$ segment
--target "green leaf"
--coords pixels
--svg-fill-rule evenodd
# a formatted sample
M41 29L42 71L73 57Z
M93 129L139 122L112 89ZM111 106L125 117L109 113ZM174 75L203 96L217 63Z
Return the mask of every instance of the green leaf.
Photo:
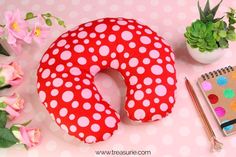
M8 104L3 103L5 102L0 102L0 108L4 109L7 105Z
M26 20L34 18L34 14L32 12L28 12L26 15L26 19L25 17Z
M9 130L11 129L4 128L0 128L0 148L6 148L10 147L18 142L18 138L17 140L11 131Z
M210 12L210 5L209 0L207 0L204 10L204 13L205 15Z
M236 33L233 31L228 31L227 36L227 38L226 36L227 40L234 41L236 40Z
M0 88L5 82L5 78L2 76L0 76Z
M46 20L45 18L45 22L48 26L52 26L52 22L51 19L47 18Z
M58 20L58 24L61 26L65 27L65 25L64 21L60 20Z
M205 16L203 11L202 10L200 6L200 2L198 0L198 8L200 16L200 18L203 22L205 20Z
M219 18L215 18L213 21L214 23L219 21L223 19L225 17L223 16Z
M1 111L0 109L0 128L5 128L7 121L7 112L5 111Z
M221 0L211 11L211 12L213 15L214 18L215 16L217 11L220 5L223 1L224 0Z
M32 120L29 120L25 122L20 125L26 126L32 122Z
M43 14L45 17L49 17L53 16L49 13Z
M228 41L227 40L222 38L219 42L220 47L223 48L228 48Z
M4 49L2 45L0 43L0 54L2 54L6 56L10 56L8 52Z
M222 29L219 33L219 36L223 38L225 38L227 36L227 32L223 30Z

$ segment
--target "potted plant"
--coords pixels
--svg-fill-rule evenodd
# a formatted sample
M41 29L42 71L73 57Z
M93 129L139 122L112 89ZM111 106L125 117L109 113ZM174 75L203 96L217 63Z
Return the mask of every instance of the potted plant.
M229 47L229 41L234 41L236 40L236 36L234 24L236 23L236 19L235 17L236 11L233 9L231 7L229 12L226 12L227 21L228 22L224 21L224 16L219 18L215 18L216 13L219 7L223 0L222 0L212 9L211 10L209 0L207 0L204 10L200 7L199 0L198 3L198 8L200 16L200 19L198 19L191 24L191 25L186 28L186 31L184 35L186 39L187 48L189 53L192 57L194 59L199 62L204 64L208 64L213 62L221 58L224 54L225 49Z

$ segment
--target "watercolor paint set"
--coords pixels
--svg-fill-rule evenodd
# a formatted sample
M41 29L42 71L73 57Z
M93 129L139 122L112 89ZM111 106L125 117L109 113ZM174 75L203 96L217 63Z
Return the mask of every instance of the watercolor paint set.
M229 66L224 68L213 71L202 75L198 80L198 84L212 111L221 128L226 136L236 133L236 70L235 72L236 67L233 67Z

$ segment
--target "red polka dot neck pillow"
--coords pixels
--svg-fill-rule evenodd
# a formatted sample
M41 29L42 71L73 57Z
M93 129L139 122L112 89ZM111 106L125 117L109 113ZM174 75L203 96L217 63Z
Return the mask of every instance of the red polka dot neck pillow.
M119 114L102 97L94 84L94 76L99 72L106 69L111 68L118 70L123 77L127 87L127 91L125 105L125 109L129 118L135 121L146 122L158 120L166 116L170 113L175 102L174 95L176 87L176 75L174 65L174 55L169 45L165 43L163 39L147 26L143 25L132 19L118 18L104 18L83 24L61 35L48 49L43 56L40 63L37 74L38 82L37 86L40 99L43 104L59 126L69 134L76 137L86 143L94 143L108 139L118 127L120 120Z

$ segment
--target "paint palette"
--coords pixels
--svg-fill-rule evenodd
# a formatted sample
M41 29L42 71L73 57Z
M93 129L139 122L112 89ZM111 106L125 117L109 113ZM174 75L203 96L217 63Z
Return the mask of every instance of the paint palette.
M210 107L215 117L223 131L226 136L232 134L236 132L236 71L234 71L235 67L233 67L229 66L209 73L203 74L198 80L198 84Z

